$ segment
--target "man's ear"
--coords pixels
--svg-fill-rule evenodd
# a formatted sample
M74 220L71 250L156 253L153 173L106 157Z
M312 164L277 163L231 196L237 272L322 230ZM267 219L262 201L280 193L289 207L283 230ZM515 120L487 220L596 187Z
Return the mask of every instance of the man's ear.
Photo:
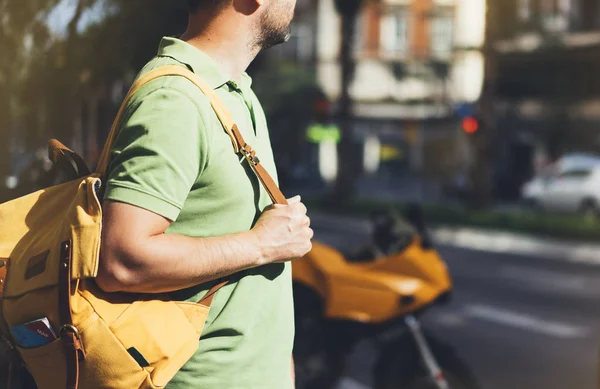
M233 4L235 9L239 12L245 15L250 15L255 13L258 9L264 5L265 0L233 0Z

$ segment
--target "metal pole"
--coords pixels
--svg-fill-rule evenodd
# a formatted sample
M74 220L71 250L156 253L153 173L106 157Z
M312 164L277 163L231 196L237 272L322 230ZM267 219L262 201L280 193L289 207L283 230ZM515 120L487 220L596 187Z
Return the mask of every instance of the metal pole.
M413 315L405 317L405 322L415 340L416 344L428 373L434 384L436 385L437 389L451 389L429 346L424 336L419 323Z

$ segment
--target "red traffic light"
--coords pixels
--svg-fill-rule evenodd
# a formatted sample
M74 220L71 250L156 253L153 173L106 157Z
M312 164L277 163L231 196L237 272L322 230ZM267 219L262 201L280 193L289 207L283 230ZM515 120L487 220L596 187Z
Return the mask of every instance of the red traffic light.
M314 108L316 112L320 114L324 114L328 113L330 108L330 104L328 100L326 99L318 99L314 104Z
M477 132L478 131L480 126L478 120L472 117L467 117L463 119L462 123L462 127L465 133L469 134L473 134Z

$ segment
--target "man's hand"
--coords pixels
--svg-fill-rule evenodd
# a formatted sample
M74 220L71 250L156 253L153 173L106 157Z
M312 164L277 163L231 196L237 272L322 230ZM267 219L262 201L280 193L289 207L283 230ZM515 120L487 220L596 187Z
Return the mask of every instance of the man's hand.
M303 256L310 251L312 247L311 240L314 234L310 226L310 220L307 215L307 208L301 201L300 195L288 200L288 205L274 205L266 209L257 222L252 231L256 235L261 255L261 265L280 262L286 262Z

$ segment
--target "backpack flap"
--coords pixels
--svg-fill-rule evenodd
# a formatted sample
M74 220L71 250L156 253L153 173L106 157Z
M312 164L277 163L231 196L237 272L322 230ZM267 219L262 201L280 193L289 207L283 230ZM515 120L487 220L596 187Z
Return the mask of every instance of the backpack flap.
M101 220L102 216L100 204L96 192L100 185L100 180L95 174L85 178L42 190L4 204L0 205L0 258L7 258L9 263L4 295L5 299L15 298L36 290L57 285L61 242L72 241L72 279L92 278L97 275L100 244Z

